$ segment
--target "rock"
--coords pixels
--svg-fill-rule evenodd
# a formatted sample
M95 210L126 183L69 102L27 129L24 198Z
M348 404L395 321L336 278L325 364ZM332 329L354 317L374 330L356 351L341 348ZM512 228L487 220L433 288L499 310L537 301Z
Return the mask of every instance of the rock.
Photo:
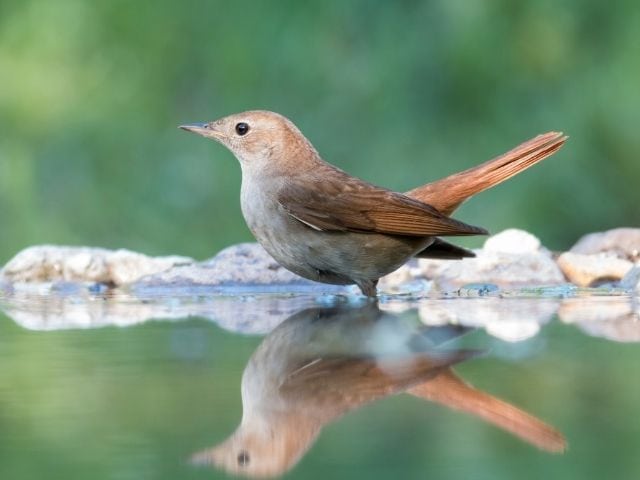
M389 292L397 291L401 286L416 279L412 273L412 269L409 264L405 264L395 271L381 278L378 284L378 289L382 291Z
M428 279L434 279L440 276L443 271L450 266L452 260L425 259L419 258L421 259L417 259L417 268L419 272L419 276Z
M352 287L322 284L305 279L280 266L258 243L242 243L226 248L207 261L173 268L141 279L130 287L136 292L155 291L159 289L175 290L182 287L190 288L200 286L210 291L224 290L230 293L235 293L250 289L255 293L262 291L277 292L281 291L298 292L333 293L350 289Z
M450 261L438 266L437 275L434 279L435 287L442 291L449 291L458 289L466 284L494 284L501 288L509 288L536 285L553 285L565 283L565 279L552 257L549 251L541 247L537 238L523 231L510 229L500 233L486 241L483 249L475 251L476 258L468 258L458 261Z
M485 243L483 249L486 252L513 254L523 254L536 253L540 251L541 245L540 240L533 235L525 231L518 229L508 229L488 238Z
M304 279L282 267L257 243L245 243L229 247L207 261L198 263L187 257L151 257L126 250L109 250L97 248L45 246L27 248L14 257L0 274L0 283L19 286L66 282L102 284L112 286L129 286L132 290L142 294L156 291L174 292L181 288L192 289L198 287L208 292L221 291L232 294L245 292L336 293L358 293L357 287L326 285ZM589 251L607 250L607 254L582 254L571 252L562 254L557 264L535 236L522 230L508 229L487 239L482 249L475 251L476 257L457 261L449 260L413 259L396 271L380 279L379 288L380 293L415 293L456 291L468 284L494 285L497 290L533 286L561 285L566 281L562 272L578 286L588 286L602 280L620 280L633 265L626 258L637 254L635 239L640 229L620 229L584 237L573 249ZM458 293L467 295L470 289L464 289ZM624 252L625 259L615 256ZM637 279L631 288L639 284Z
M111 250L96 248L43 245L25 248L9 261L2 271L2 276L6 282L17 283L79 282L85 283L94 282L112 284L117 286L133 282L144 276L160 272L179 265L194 263L193 259L179 256L159 257L151 257L126 250Z
M635 262L640 261L640 228L616 228L609 231L593 233L584 236L569 250L573 253L591 255L589 254L607 253L615 256L619 258Z
M378 292L387 294L394 293L400 293L404 294L411 293L425 293L429 291L431 287L431 282L424 277L418 259L412 259L404 265L387 276L381 278L378 284Z
M631 262L609 254L581 254L570 252L565 252L558 257L557 263L568 280L577 285L583 287L594 286L601 282L610 281L620 281L629 271L634 266Z

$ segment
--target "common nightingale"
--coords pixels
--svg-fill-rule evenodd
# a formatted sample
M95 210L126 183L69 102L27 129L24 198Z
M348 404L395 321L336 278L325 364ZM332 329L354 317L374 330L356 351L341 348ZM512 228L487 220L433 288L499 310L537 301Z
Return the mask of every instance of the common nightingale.
M375 297L378 279L397 269L412 257L457 259L472 256L472 252L444 241L438 236L453 236L487 234L487 230L450 218L451 213L466 199L513 176L557 151L567 139L562 133L552 132L537 136L503 155L478 166L422 186L403 194L374 185L355 177L324 161L310 142L292 122L280 114L267 111L247 111L206 123L183 125L179 127L214 140L226 146L240 162L242 173L241 206L244 217L255 238L276 261L289 270L307 279L330 284L357 284L365 296Z

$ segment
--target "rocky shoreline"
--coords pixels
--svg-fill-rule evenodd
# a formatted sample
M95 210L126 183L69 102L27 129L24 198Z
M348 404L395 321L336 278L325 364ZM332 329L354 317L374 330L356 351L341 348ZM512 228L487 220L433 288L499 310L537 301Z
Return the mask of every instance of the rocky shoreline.
M332 293L343 292L357 294L357 288L324 285L301 278L278 265L257 243L243 243L226 248L212 258L201 262L183 256L153 257L126 250L109 250L98 248L42 245L30 247L18 253L0 271L0 288L6 291L29 289L46 290L84 287L98 291L121 287L133 292L174 291L186 288L215 293L251 292ZM382 294L406 293L439 295L475 291L473 285L483 285L485 289L516 289L527 287L573 286L583 288L609 287L636 294L640 291L640 228L619 228L603 232L589 234L582 238L567 252L555 254L546 249L533 234L520 230L509 229L488 238L482 248L475 250L476 257L457 261L443 260L413 259L395 272L381 279L379 289Z
M0 271L0 309L22 327L34 330L51 330L135 325L151 320L176 320L194 316L210 319L226 330L248 334L264 334L289 316L305 308L366 301L355 286L342 287L320 284L300 278L281 267L256 243L230 246L211 259L201 262L185 257L151 257L130 251L80 247L38 246L21 251ZM640 292L639 229L617 229L585 236L568 252L554 254L542 246L536 237L524 231L511 229L490 237L474 257L458 261L414 260L380 281L380 309L399 312L416 308L421 322L429 326L453 325L484 329L491 335L506 341L515 342L532 338L556 315L561 322L575 326L590 335L622 342L640 342L640 306L636 298Z

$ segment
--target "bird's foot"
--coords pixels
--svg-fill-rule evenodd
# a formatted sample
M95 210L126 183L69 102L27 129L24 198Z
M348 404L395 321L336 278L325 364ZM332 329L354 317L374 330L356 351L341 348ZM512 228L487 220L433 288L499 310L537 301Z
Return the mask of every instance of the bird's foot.
M371 298L376 298L377 294L377 286L378 280L362 280L357 282L356 282L358 286L364 295Z

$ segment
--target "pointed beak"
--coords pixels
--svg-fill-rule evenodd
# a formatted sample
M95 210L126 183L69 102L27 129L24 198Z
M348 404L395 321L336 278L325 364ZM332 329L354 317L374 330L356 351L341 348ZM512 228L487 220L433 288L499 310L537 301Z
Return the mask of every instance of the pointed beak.
M180 125L179 128L184 130L198 134L208 138L219 139L223 136L222 132L214 129L207 123L194 123L190 124Z

